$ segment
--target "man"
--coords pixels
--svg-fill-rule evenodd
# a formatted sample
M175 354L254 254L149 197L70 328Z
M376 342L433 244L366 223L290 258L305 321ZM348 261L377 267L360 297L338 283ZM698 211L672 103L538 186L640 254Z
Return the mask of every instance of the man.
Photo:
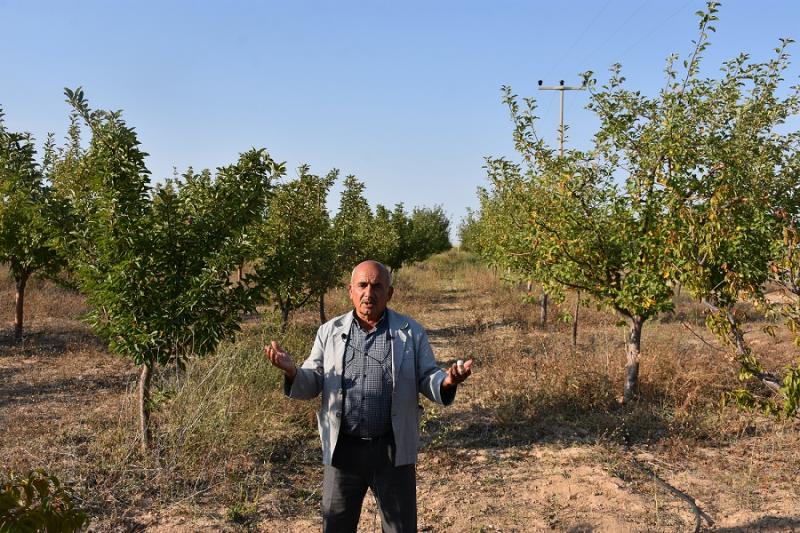
M324 464L323 497L323 532L356 532L366 488L371 488L379 506L384 531L415 532L417 523L415 466L419 440L419 416L418 393L422 393L432 401L448 406L454 399L457 386L471 374L472 360L452 365L446 372L438 368L424 329L416 322L387 308L393 294L391 275L385 266L375 261L364 261L353 270L348 290L354 310L331 320L319 328L310 356L298 369L291 357L274 341L264 349L269 360L285 373L284 390L292 398L311 399L322 392L322 402L318 417Z

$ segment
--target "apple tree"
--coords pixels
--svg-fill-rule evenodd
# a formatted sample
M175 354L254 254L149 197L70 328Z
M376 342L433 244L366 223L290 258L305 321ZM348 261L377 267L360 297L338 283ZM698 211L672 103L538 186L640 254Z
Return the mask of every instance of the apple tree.
M44 169L36 160L35 143L29 134L8 131L3 124L3 114L0 108L0 263L6 263L16 285L14 335L15 342L22 342L23 334L25 289L32 274L37 273L53 276L64 266L63 256L59 252L58 235L65 212L65 206L53 193L52 187L47 183ZM46 156L52 153L51 138L46 146Z
M221 341L232 337L239 328L239 312L253 309L258 298L254 289L230 280L235 257L239 255L240 234L264 213L266 192L274 179L283 173L283 165L275 162L264 149L252 149L242 154L236 163L217 169L216 174L187 172L181 180L172 180L153 188L135 130L124 122L120 111L91 110L82 90L66 90L67 100L92 133L86 150L66 149L54 172L54 181L62 197L70 199L81 220L69 236L70 260L80 287L91 306L88 319L94 330L107 341L110 351L132 359L141 369L139 380L139 410L143 452L150 443L150 383L155 367L167 364L183 365L189 357L212 353Z

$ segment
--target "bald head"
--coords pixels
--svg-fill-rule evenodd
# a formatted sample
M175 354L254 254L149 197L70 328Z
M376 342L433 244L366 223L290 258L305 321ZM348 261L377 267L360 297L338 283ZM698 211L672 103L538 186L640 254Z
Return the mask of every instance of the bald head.
M392 286L392 277L391 273L385 265L377 261L373 260L367 260L362 262L355 266L351 274L351 284L352 284L360 268L375 268L383 275L388 288Z
M351 275L351 280L348 291L358 317L363 324L372 327L376 325L382 316L393 294L391 275L388 270L382 263L372 260L368 260L357 265Z

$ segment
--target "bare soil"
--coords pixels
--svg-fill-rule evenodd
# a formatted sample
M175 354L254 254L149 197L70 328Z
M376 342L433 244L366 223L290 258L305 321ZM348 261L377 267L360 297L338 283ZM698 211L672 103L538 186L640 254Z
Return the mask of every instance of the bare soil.
M724 348L703 329L691 305L644 328L641 405L622 408L599 392L621 390L623 331L614 326L615 318L602 311L585 308L577 353L569 352L569 325L555 321L546 330L536 329L537 307L520 304L518 288L506 289L489 273L476 268L456 272L424 266L401 270L394 307L413 316L426 326L441 365L472 356L476 361L474 376L460 388L455 404L447 409L425 402L422 450L417 464L420 531L693 531L696 519L690 500L703 512L702 531L800 531L800 440L797 421L780 421L719 406L716 386L736 384L734 367L725 366ZM0 344L0 465L20 471L41 466L75 487L93 514L91 531L319 531L321 472L313 436L305 441L309 451L295 469L272 475L272 483L242 497L234 483L168 493L141 480L156 480L159 468L136 460L135 446L106 466L97 447L127 441L120 435L132 432L136 367L110 354L78 318L83 309L79 296L48 284L35 285L29 296L30 307L25 344L12 345L10 283L3 294L4 332ZM778 362L797 357L788 335L769 338L755 321L748 329L749 340ZM359 531L380 531L380 520L373 497L367 495ZM258 320L250 320L243 335L259 336ZM293 411L297 403L281 399L276 411ZM548 381L567 390L549 397ZM296 318L313 322L313 310ZM243 457L245 466L262 461ZM41 303L54 299L62 306Z

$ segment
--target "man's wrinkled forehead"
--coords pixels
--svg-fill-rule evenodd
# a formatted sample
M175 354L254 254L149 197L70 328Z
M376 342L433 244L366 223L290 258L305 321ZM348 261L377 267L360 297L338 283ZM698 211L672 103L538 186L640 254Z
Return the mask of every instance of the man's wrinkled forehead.
M356 266L351 275L351 283L354 284L365 283L374 284L380 282L386 286L391 286L391 278L388 271L381 263L375 262L365 262Z

